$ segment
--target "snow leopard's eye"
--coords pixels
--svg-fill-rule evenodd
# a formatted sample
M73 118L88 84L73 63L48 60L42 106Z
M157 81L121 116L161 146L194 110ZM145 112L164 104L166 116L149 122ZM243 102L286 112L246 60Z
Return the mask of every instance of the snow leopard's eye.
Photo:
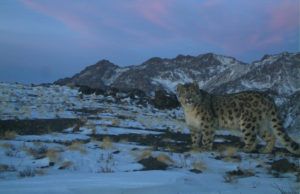
M187 104L191 104L192 102L192 98L189 96L187 96L185 100L185 101Z

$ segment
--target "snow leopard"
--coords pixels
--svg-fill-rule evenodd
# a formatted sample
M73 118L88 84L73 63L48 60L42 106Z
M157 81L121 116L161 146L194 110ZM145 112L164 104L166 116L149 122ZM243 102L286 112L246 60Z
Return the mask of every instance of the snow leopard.
M257 146L257 137L260 137L267 144L259 151L262 153L271 153L275 145L276 139L290 152L297 155L300 155L300 145L290 138L285 131L277 108L273 99L264 93L256 91L245 91L236 93L221 95L212 94L200 89L197 83L187 83L185 84L178 84L176 90L178 99L184 111L185 119L187 125L190 130L192 143L192 147L199 148L200 140L202 144L201 149L210 150L212 149L213 142L216 129L240 130L242 135L242 139L244 143L244 151L249 152L255 151Z

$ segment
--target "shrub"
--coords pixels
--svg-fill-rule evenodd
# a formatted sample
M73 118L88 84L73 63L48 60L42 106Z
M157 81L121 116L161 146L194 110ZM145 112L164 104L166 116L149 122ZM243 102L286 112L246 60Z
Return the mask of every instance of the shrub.
M105 173L111 173L113 172L113 168L115 165L115 161L112 153L108 153L105 155L106 154L101 154L98 160L98 163L100 163L100 170L99 168L98 172Z
M48 150L48 147L45 145L41 145L41 146L33 148L24 147L23 149L29 154L33 156L35 159L39 159L45 157Z
M238 167L237 170L228 171L227 170L226 175L223 176L224 180L224 182L230 183L234 183L237 182L237 179L240 178L248 177L253 176L255 175L253 171L254 170L248 169L246 169L242 170L242 169Z
M64 161L59 168L61 170L66 169L70 169L71 166L73 166L73 162L71 161Z
M4 145L8 147L5 147L8 149L5 151L5 155L9 157L16 157L19 152L19 151L14 145L10 144L6 144Z
M28 167L18 172L19 176L20 177L24 178L25 177L31 177L35 176L36 172L34 171L36 170L30 167Z
M15 171L16 170L14 166L10 165L2 164L0 164L0 173L3 172L11 171Z
M15 139L17 135L18 135L16 131L5 131L2 137L4 139L8 140Z

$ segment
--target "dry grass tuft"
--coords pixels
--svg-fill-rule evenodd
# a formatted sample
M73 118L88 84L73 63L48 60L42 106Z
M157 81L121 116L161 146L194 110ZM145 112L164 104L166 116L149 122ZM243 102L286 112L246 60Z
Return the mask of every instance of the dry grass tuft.
M227 147L223 154L228 157L232 157L237 155L237 153L238 149L234 147L230 147L232 146L228 147Z
M112 138L106 137L104 137L102 141L102 143L100 147L103 149L109 149L113 148L113 143L111 139Z
M14 166L5 164L0 164L0 174L2 172L6 172L11 171L9 172L16 171L16 168Z
M137 159L140 160L147 158L150 158L148 157L152 156L152 149L147 149L143 151L139 154Z
M135 157L137 161L148 158L152 156L152 148L148 148L150 149L146 149L141 151L142 150L137 150L131 151L131 154Z
M194 169L199 171L203 171L207 169L207 168L206 164L202 161L196 161L192 163L193 170Z
M48 149L46 153L46 156L49 158L50 162L54 162L54 163L58 162L60 158L60 154L57 150L53 149Z
M228 146L230 147L227 147L222 151L220 156L224 161L231 162L239 162L241 161L241 157L238 152L238 149L234 147Z
M166 164L170 165L174 164L174 162L168 155L164 154L160 153L162 154L160 154L156 157L158 161L162 162Z
M88 151L84 148L83 144L84 145L81 141L75 141L73 142L72 143L72 144L68 146L68 149L74 151L78 151L82 154L86 154L87 152Z
M49 148L45 145L41 144L41 146L36 147L32 148L32 147L23 146L22 149L24 151L28 154L32 156L33 156L33 158L37 159L45 157L48 149Z
M5 149L10 149L14 147L12 144L8 143L2 143L4 144L0 144L1 147Z
M112 119L111 124L111 125L115 126L119 126L120 124L120 120L116 119Z
M15 131L5 131L2 137L0 138L4 139L9 140L15 139L18 135L19 134Z

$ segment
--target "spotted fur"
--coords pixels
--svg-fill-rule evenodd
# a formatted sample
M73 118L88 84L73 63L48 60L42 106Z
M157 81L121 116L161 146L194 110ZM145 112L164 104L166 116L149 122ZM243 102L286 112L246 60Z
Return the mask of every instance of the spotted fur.
M300 149L299 144L292 140L285 132L277 110L274 101L266 95L259 92L249 91L224 95L214 95L200 89L196 83L183 85L179 84L177 87L177 92L178 98L184 110L186 122L191 132L192 143L194 147L198 147L201 140L203 147L211 150L215 131L217 128L236 130L241 130L243 140L245 144L245 150L250 152L256 150L257 140L257 136L261 137L267 144L261 152L270 153L273 149L275 144L276 138L292 153L300 155Z

